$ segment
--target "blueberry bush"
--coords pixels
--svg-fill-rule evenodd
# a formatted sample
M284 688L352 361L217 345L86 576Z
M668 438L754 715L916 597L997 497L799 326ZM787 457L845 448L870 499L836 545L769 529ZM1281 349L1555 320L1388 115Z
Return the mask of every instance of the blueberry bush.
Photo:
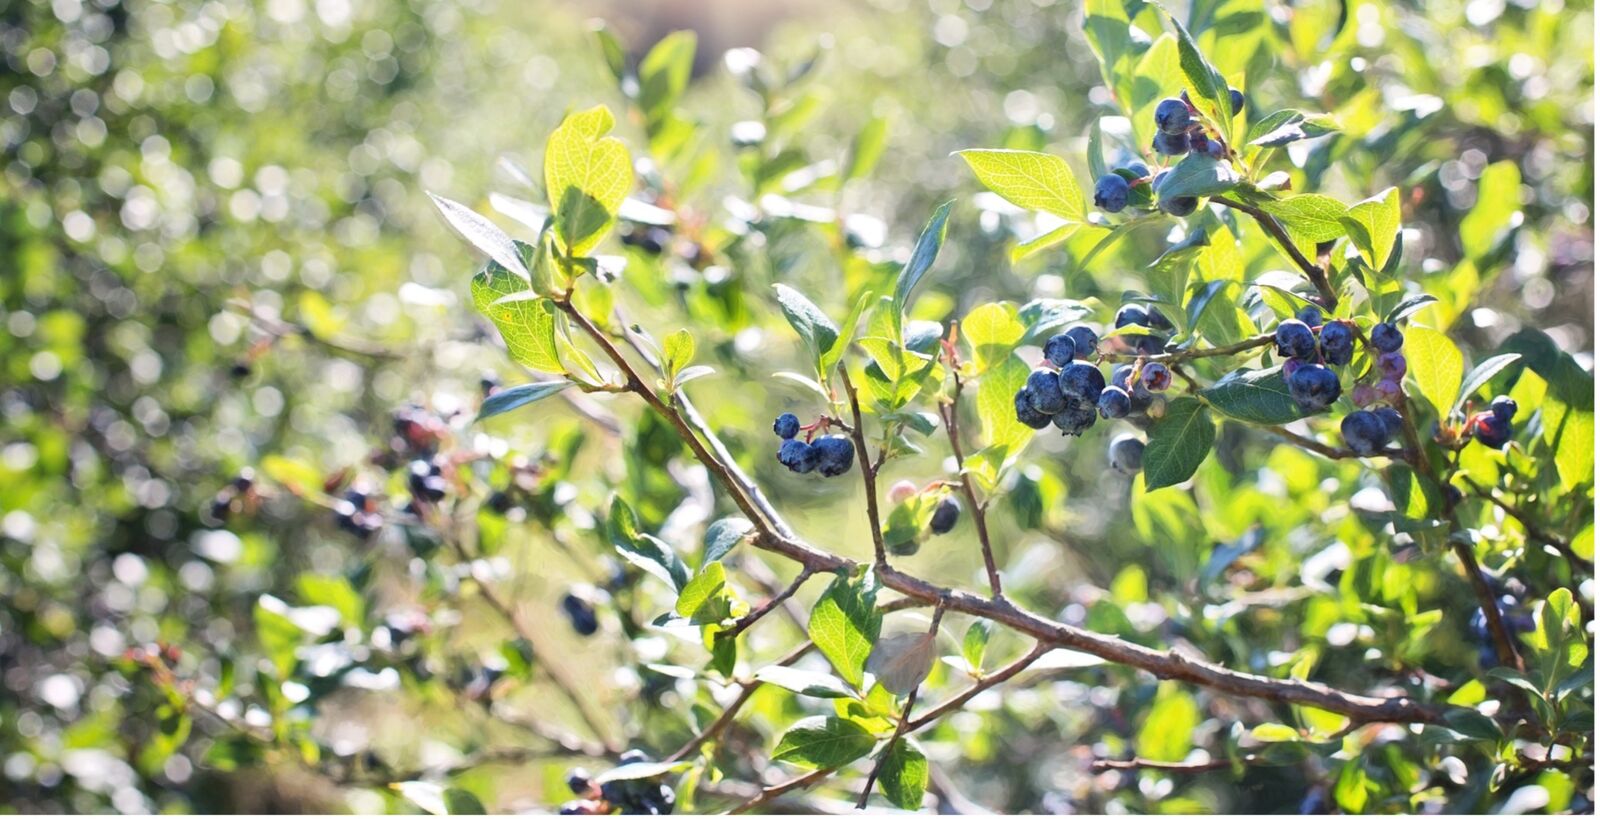
M904 88L861 90L829 63L860 42L729 50L703 75L695 33L681 30L633 52L611 28L568 21L562 100L535 132L454 99L462 68L428 38L468 39L460 12L432 4L327 24L327 80L350 110L277 133L306 164L241 187L239 127L208 104L217 82L156 82L170 52L211 55L205 38L264 60L240 35L295 22L208 3L189 29L148 8L4 5L9 76L3 235L20 249L3 290L9 336L0 560L1 784L14 808L615 814L743 812L1590 812L1594 807L1592 229L1592 57L1576 73L1544 63L1589 42L1559 4L1485 9L1197 0L1181 14L1142 0L1087 0L1075 11L1034 2L942 10L928 24L944 56L881 78ZM1035 85L1048 66L1038 13L1091 54L1059 85L1092 90L1041 115L1038 95L984 88L964 102L941 85L982 55L998 89ZM243 112L315 93L274 71L220 75ZM496 185L425 156L476 121L456 161L496 166ZM321 147L359 138L330 175L311 170ZM878 93L906 102L898 117L861 112ZM418 98L453 112L418 134ZM361 271L398 276L394 294L366 291ZM1428 62L1482 50L1459 77Z

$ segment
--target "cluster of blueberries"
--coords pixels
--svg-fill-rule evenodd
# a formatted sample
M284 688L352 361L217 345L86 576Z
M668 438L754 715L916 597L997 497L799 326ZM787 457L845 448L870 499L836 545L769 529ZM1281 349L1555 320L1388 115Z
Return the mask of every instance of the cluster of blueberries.
M1185 89L1178 97L1165 98L1158 103L1153 114L1157 130L1152 142L1152 148L1156 153L1169 156L1181 156L1191 151L1205 154L1217 159L1225 158L1227 151L1226 146L1207 134L1205 126L1196 118L1199 112L1191 102ZM1243 93L1237 89L1229 88L1232 114L1239 114L1244 108L1245 100Z
M1344 320L1324 321L1322 310L1314 305L1309 305L1300 311L1296 318L1280 322L1274 336L1277 354L1286 359L1282 371L1290 396L1302 411L1309 414L1324 411L1340 397L1342 390L1339 377L1332 368L1347 365L1353 356L1356 337L1354 325Z
M1161 393L1170 387L1173 375L1167 365L1153 360L1115 366L1108 382L1090 357L1097 355L1101 343L1095 331L1084 325L1075 325L1045 341L1043 363L1030 374L1023 387L1013 396L1017 421L1037 430L1053 425L1068 435L1080 435L1099 419L1121 419L1135 414L1158 418L1165 406ZM1160 355L1166 345L1165 336L1174 329L1169 319L1154 307L1136 303L1121 306L1113 323L1116 329L1139 327L1148 332L1124 332L1110 337L1109 344L1119 352L1148 356ZM1136 436L1124 433L1112 440L1109 455L1112 467L1129 475L1141 470L1144 442Z
M854 446L848 438L838 435L823 436L813 441L807 441L797 438L802 429L798 419L793 413L783 413L774 420L773 430L782 441L777 454L777 460L793 472L804 474L815 471L828 478L844 474L850 470L854 459Z
M214 495L210 507L210 516L218 521L226 521L236 508L253 504L255 500L255 484L253 471L246 468Z
M616 811L626 815L667 815L672 813L676 798L673 788L655 778L619 779L600 782L584 768L573 768L566 773L566 784L578 798L563 804L559 811L561 815L608 815ZM624 752L619 759L619 766L652 762L651 757L641 750L634 749Z
M1494 449L1500 449L1510 441L1513 433L1511 422L1518 409L1517 403L1508 396L1500 395L1493 399L1488 410L1476 413L1469 417L1466 428L1479 443Z
M345 491L335 506L334 511L335 524L341 529L360 539L365 539L370 537L382 528L384 521L377 495L360 487L353 487Z

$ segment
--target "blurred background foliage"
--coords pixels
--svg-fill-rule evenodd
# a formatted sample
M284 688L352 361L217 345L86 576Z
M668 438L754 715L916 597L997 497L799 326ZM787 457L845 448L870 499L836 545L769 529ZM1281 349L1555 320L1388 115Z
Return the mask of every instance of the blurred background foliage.
M1076 3L1038 0L926 0L612 3L408 0L0 0L0 648L0 807L14 811L415 810L382 784L442 768L492 810L547 809L564 798L564 755L470 766L473 752L528 741L513 723L535 717L576 727L570 708L518 664L515 636L462 581L466 573L421 526L353 538L316 501L354 480L399 497L395 412L415 403L472 462L453 481L489 573L614 724L645 747L669 751L693 733L685 718L704 687L663 672L698 650L647 629L661 602L614 560L597 520L618 490L663 539L692 551L712 510L710 485L668 428L624 402L589 396L473 427L481 379L524 380L471 307L467 273L478 263L435 216L424 189L516 217L490 190L538 200L518 179L567 110L608 103L640 162L641 188L680 216L676 234L625 224L625 300L657 338L688 326L721 384L696 393L712 424L805 533L853 557L871 553L858 486L796 479L771 462L768 418L809 402L805 389L769 375L803 367L801 349L765 294L772 282L790 283L839 316L863 284L888 274L935 202L959 198L945 252L918 305L918 317L946 321L990 300L1083 299L1103 322L1173 236L1146 229L1087 266L1088 234L1014 263L1008 250L1041 227L975 186L952 150L975 146L1049 150L1068 157L1082 180L1089 122L1114 111ZM1403 192L1405 274L1441 299L1426 315L1480 359L1532 331L1586 369L1593 368L1593 14L1589 4L1548 0L1396 2L1195 0L1186 18L1226 75L1242 77L1253 112L1293 106L1336 114L1344 131L1290 149L1294 187L1356 201L1393 184ZM1409 554L1351 503L1381 483L1354 462L1327 463L1228 426L1193 495L1169 491L1153 504L1106 470L1102 444L1041 437L994 515L1012 592L1036 610L1154 646L1188 645L1231 667L1281 676L1315 666L1318 680L1364 690L1464 681L1479 663L1465 581L1445 556ZM1182 777L1089 770L1094 756L1177 758L1217 745L1233 724L1276 720L1268 707L1166 687L1121 668L1051 668L924 735L949 793L1001 811L1252 811L1500 809L1524 790L1486 790L1498 759L1470 757L1471 787L1451 786L1423 755L1373 751L1358 780L1316 764ZM656 111L629 102L595 33L597 16L633 66L670 30L696 31L684 92ZM1493 572L1513 564L1537 595L1575 578L1483 503L1480 555ZM965 522L954 537L897 563L940 583L974 585L982 566ZM735 737L756 755L807 706L770 685L754 698ZM1553 769L1523 776L1549 810L1591 810L1592 784ZM215 698L188 710L126 652L170 643L172 672ZM1592 477L1550 512L1592 559ZM599 636L574 635L557 603L574 585L602 611ZM799 638L777 622L750 633L751 655L776 657ZM1251 278L1284 265L1258 236L1240 246ZM942 467L935 454L895 463L888 478L932 479ZM514 495L509 513L487 503L496 490ZM246 469L257 478L249 492L228 489ZM996 655L1022 647L996 634Z

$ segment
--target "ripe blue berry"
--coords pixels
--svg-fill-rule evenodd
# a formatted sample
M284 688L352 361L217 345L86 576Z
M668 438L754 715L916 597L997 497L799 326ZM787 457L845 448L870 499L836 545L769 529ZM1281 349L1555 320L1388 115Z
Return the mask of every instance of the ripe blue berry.
M1489 410L1496 419L1509 424L1517 413L1518 407L1517 403L1507 396L1502 395L1494 398L1490 405Z
M1211 139L1202 131L1198 130L1190 134L1190 149L1195 152L1204 154L1215 159L1221 159L1226 155L1223 145L1220 141Z
M598 629L598 619L593 609L588 602L573 594L569 593L561 601L562 608L573 628L581 636L592 636Z
M801 474L809 473L817 467L819 459L818 453L813 445L797 439L786 439L780 447L777 456L778 461L794 472Z
M1392 324L1384 322L1374 326L1370 334L1370 339L1373 345L1381 352L1392 353L1400 349L1404 341L1402 333Z
M1180 98L1166 98L1159 102L1155 109L1154 116L1156 124L1161 133L1167 135L1183 135L1193 123L1189 105Z
M1097 403L1097 408L1102 418L1111 419L1118 419L1127 416L1132 409L1132 399L1126 390L1118 386L1108 386L1101 393Z
M1383 420L1375 413L1364 410L1356 410L1346 415L1341 424L1341 434L1347 446L1359 455L1370 456L1382 451L1388 440L1387 430Z
M958 500L953 495L946 495L936 507L930 522L930 531L936 535L942 535L952 530L959 519L962 507Z
M1384 352L1379 355L1376 361L1376 368L1383 378L1396 381L1403 377L1407 369L1407 360L1404 354L1399 352Z
M1096 419L1096 412L1092 403L1080 401L1072 401L1066 410L1056 414L1052 418L1052 423L1065 434L1072 435L1079 435L1093 425Z
M1172 375L1169 369L1163 363L1153 362L1144 365L1141 371L1141 382L1146 389L1157 392L1164 391L1171 385Z
M1068 328L1064 333L1074 342L1074 358L1087 360L1098 352L1099 339L1096 333L1088 326L1079 324Z
M1052 415L1065 409L1067 400L1062 391L1060 378L1055 371L1043 367L1032 370L1023 388L1027 395L1032 407L1039 412L1048 415Z
M1140 304L1126 304L1119 308L1114 319L1114 328L1120 328L1131 325L1144 326L1149 326L1149 316L1145 307Z
M1307 305L1299 310L1296 315L1296 318L1310 327L1315 328L1323 324L1324 316L1322 309L1315 305Z
M1286 319L1281 321L1275 331L1274 339L1277 353L1282 357L1301 360L1310 360L1315 356L1317 348L1316 336L1307 324L1297 319Z
M1329 368L1316 364L1302 364L1287 375L1287 384L1291 397L1302 411L1309 414L1324 411L1340 396L1341 388L1338 376Z
M1158 132L1154 137L1152 143L1152 148L1156 153L1169 156L1181 156L1188 153L1190 145L1187 135L1181 133L1176 135Z
M1479 443L1494 449L1501 449L1509 442L1512 436L1512 429L1511 424L1496 417L1491 410L1474 414L1468 421L1468 428Z
M1245 105L1245 98L1243 93L1239 90L1231 87L1229 91L1232 113L1236 115L1242 111Z
M788 412L778 415L773 424L773 430L780 438L785 440L794 438L800 430L800 424L798 418L793 414Z
M1072 337L1066 332L1049 337L1044 346L1045 358L1058 367L1067 366L1076 356L1076 345Z
M1391 407L1382 407L1372 411L1383 423L1386 435L1388 440L1395 440L1402 434L1404 422L1403 418L1397 410Z
M1107 173L1099 178L1096 182L1094 190L1094 202L1095 206L1105 211L1113 213L1122 211L1127 205L1129 190L1129 185L1126 179L1116 173Z
M811 446L817 453L817 470L825 477L832 477L844 474L852 467L855 452L853 444L844 436L828 436L817 440Z
M1198 197L1177 197L1168 199L1161 199L1157 207L1163 212L1173 216L1180 217L1188 216L1196 211L1198 207Z
M1039 412L1034 407L1028 391L1025 387L1014 395L1014 404L1016 417L1019 422L1035 430L1043 429L1050 424L1051 420L1050 416Z
M1145 443L1131 434L1123 434L1116 437L1110 442L1108 454L1111 466L1119 472L1131 475L1137 473L1142 467L1142 458L1145 447Z
M566 774L565 780L567 785L574 795L585 796L594 788L595 784L593 776L586 768L576 767L569 770Z
M1132 365L1125 364L1114 367L1110 385L1122 389L1127 393L1131 403L1131 412L1145 412L1151 405L1153 397L1141 381L1130 383L1132 371Z
M1321 329L1319 335L1321 352L1325 363L1331 366L1342 366L1349 363L1354 351L1355 338L1353 326L1348 322L1340 320L1327 322Z
M1076 363L1062 369L1059 379L1060 391L1071 403L1082 404L1089 408L1092 416L1092 409L1105 385L1104 376L1096 366Z
M1125 170L1129 171L1138 179L1148 178L1150 174L1149 168L1144 163L1135 161L1126 166Z

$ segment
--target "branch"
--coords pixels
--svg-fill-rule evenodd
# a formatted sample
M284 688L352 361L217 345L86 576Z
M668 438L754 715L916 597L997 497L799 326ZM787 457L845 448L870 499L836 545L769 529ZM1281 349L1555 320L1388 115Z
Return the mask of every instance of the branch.
M764 682L757 679L750 679L741 683L741 692L712 723L672 754L665 758L662 762L671 763L684 758L706 742L717 738ZM814 644L809 639L775 664L781 666L788 666L797 661L813 648Z
M850 434L856 450L865 487L867 512L874 548L875 566L887 566L887 556L881 526L881 521L877 503L876 478L878 466L872 463L864 435L864 426L857 391L844 366L840 364L839 372L847 393L852 413L853 423Z
M1271 236L1302 271L1318 291L1324 301L1324 307L1331 309L1337 305L1338 297L1331 285L1324 269L1305 257L1275 217L1260 209L1225 197L1213 196L1211 201L1240 211L1252 216L1261 228Z
M730 814L741 814L762 806L794 790L804 788L826 779L839 769L835 767L819 769L810 773L764 789L759 794L729 811Z
M1385 449L1371 456L1366 456L1347 448L1337 448L1329 446L1313 439L1293 432L1282 426L1272 425L1263 425L1262 428L1292 443L1330 459L1353 459L1365 457L1386 457L1407 461L1411 460L1409 451L1402 449Z
M800 586L804 584L814 573L808 568L803 568L789 586L769 599L766 603L739 619L727 632L727 638L736 637L774 609L782 604L796 593Z
M1060 623L1019 608L1004 599L988 598L940 587L882 564L878 574L885 587L930 605L942 601L949 610L992 620L1047 644L1082 651L1108 661L1145 670L1161 678L1179 680L1237 696L1310 706L1369 722L1440 722L1444 709L1406 697L1380 698L1346 692L1308 681L1275 679L1231 670L1203 660L1151 649L1122 639ZM789 559L814 572L852 571L860 567L856 561L822 550L781 531L777 523L745 497L734 474L703 445L677 410L661 401L643 382L631 364L588 319L570 306L556 302L629 377L630 387L680 432L695 453L724 486L757 527L751 545ZM868 495L869 508L876 506L875 492Z
M951 402L940 406L940 411L960 475L961 487L971 509L984 561L992 596L999 599L1003 594L1001 579L994 556L986 521L986 508L981 505L964 464L965 458L960 440L959 425L959 403L962 387L962 381L958 370L952 368L954 387Z
M981 677L970 687L934 707L923 716L911 722L906 733L914 733L935 722L950 712L959 709L974 697L986 690L1007 681L1025 670L1052 649L1044 643L1038 643L1029 653L992 674Z
M1180 773L1198 773L1231 768L1235 760L1223 759L1214 759L1203 762L1164 762L1136 757L1128 760L1096 759L1090 763L1090 771L1097 773L1114 770L1131 770L1146 769ZM1256 765L1271 764L1258 756L1252 754L1241 757L1238 761L1246 765Z
M1519 523L1524 529L1528 536L1552 546L1563 555L1575 573L1594 574L1594 564L1575 553L1567 540L1551 533L1533 520L1530 515L1507 502L1491 490L1480 485L1464 474L1461 479L1473 490L1474 494L1498 507Z

